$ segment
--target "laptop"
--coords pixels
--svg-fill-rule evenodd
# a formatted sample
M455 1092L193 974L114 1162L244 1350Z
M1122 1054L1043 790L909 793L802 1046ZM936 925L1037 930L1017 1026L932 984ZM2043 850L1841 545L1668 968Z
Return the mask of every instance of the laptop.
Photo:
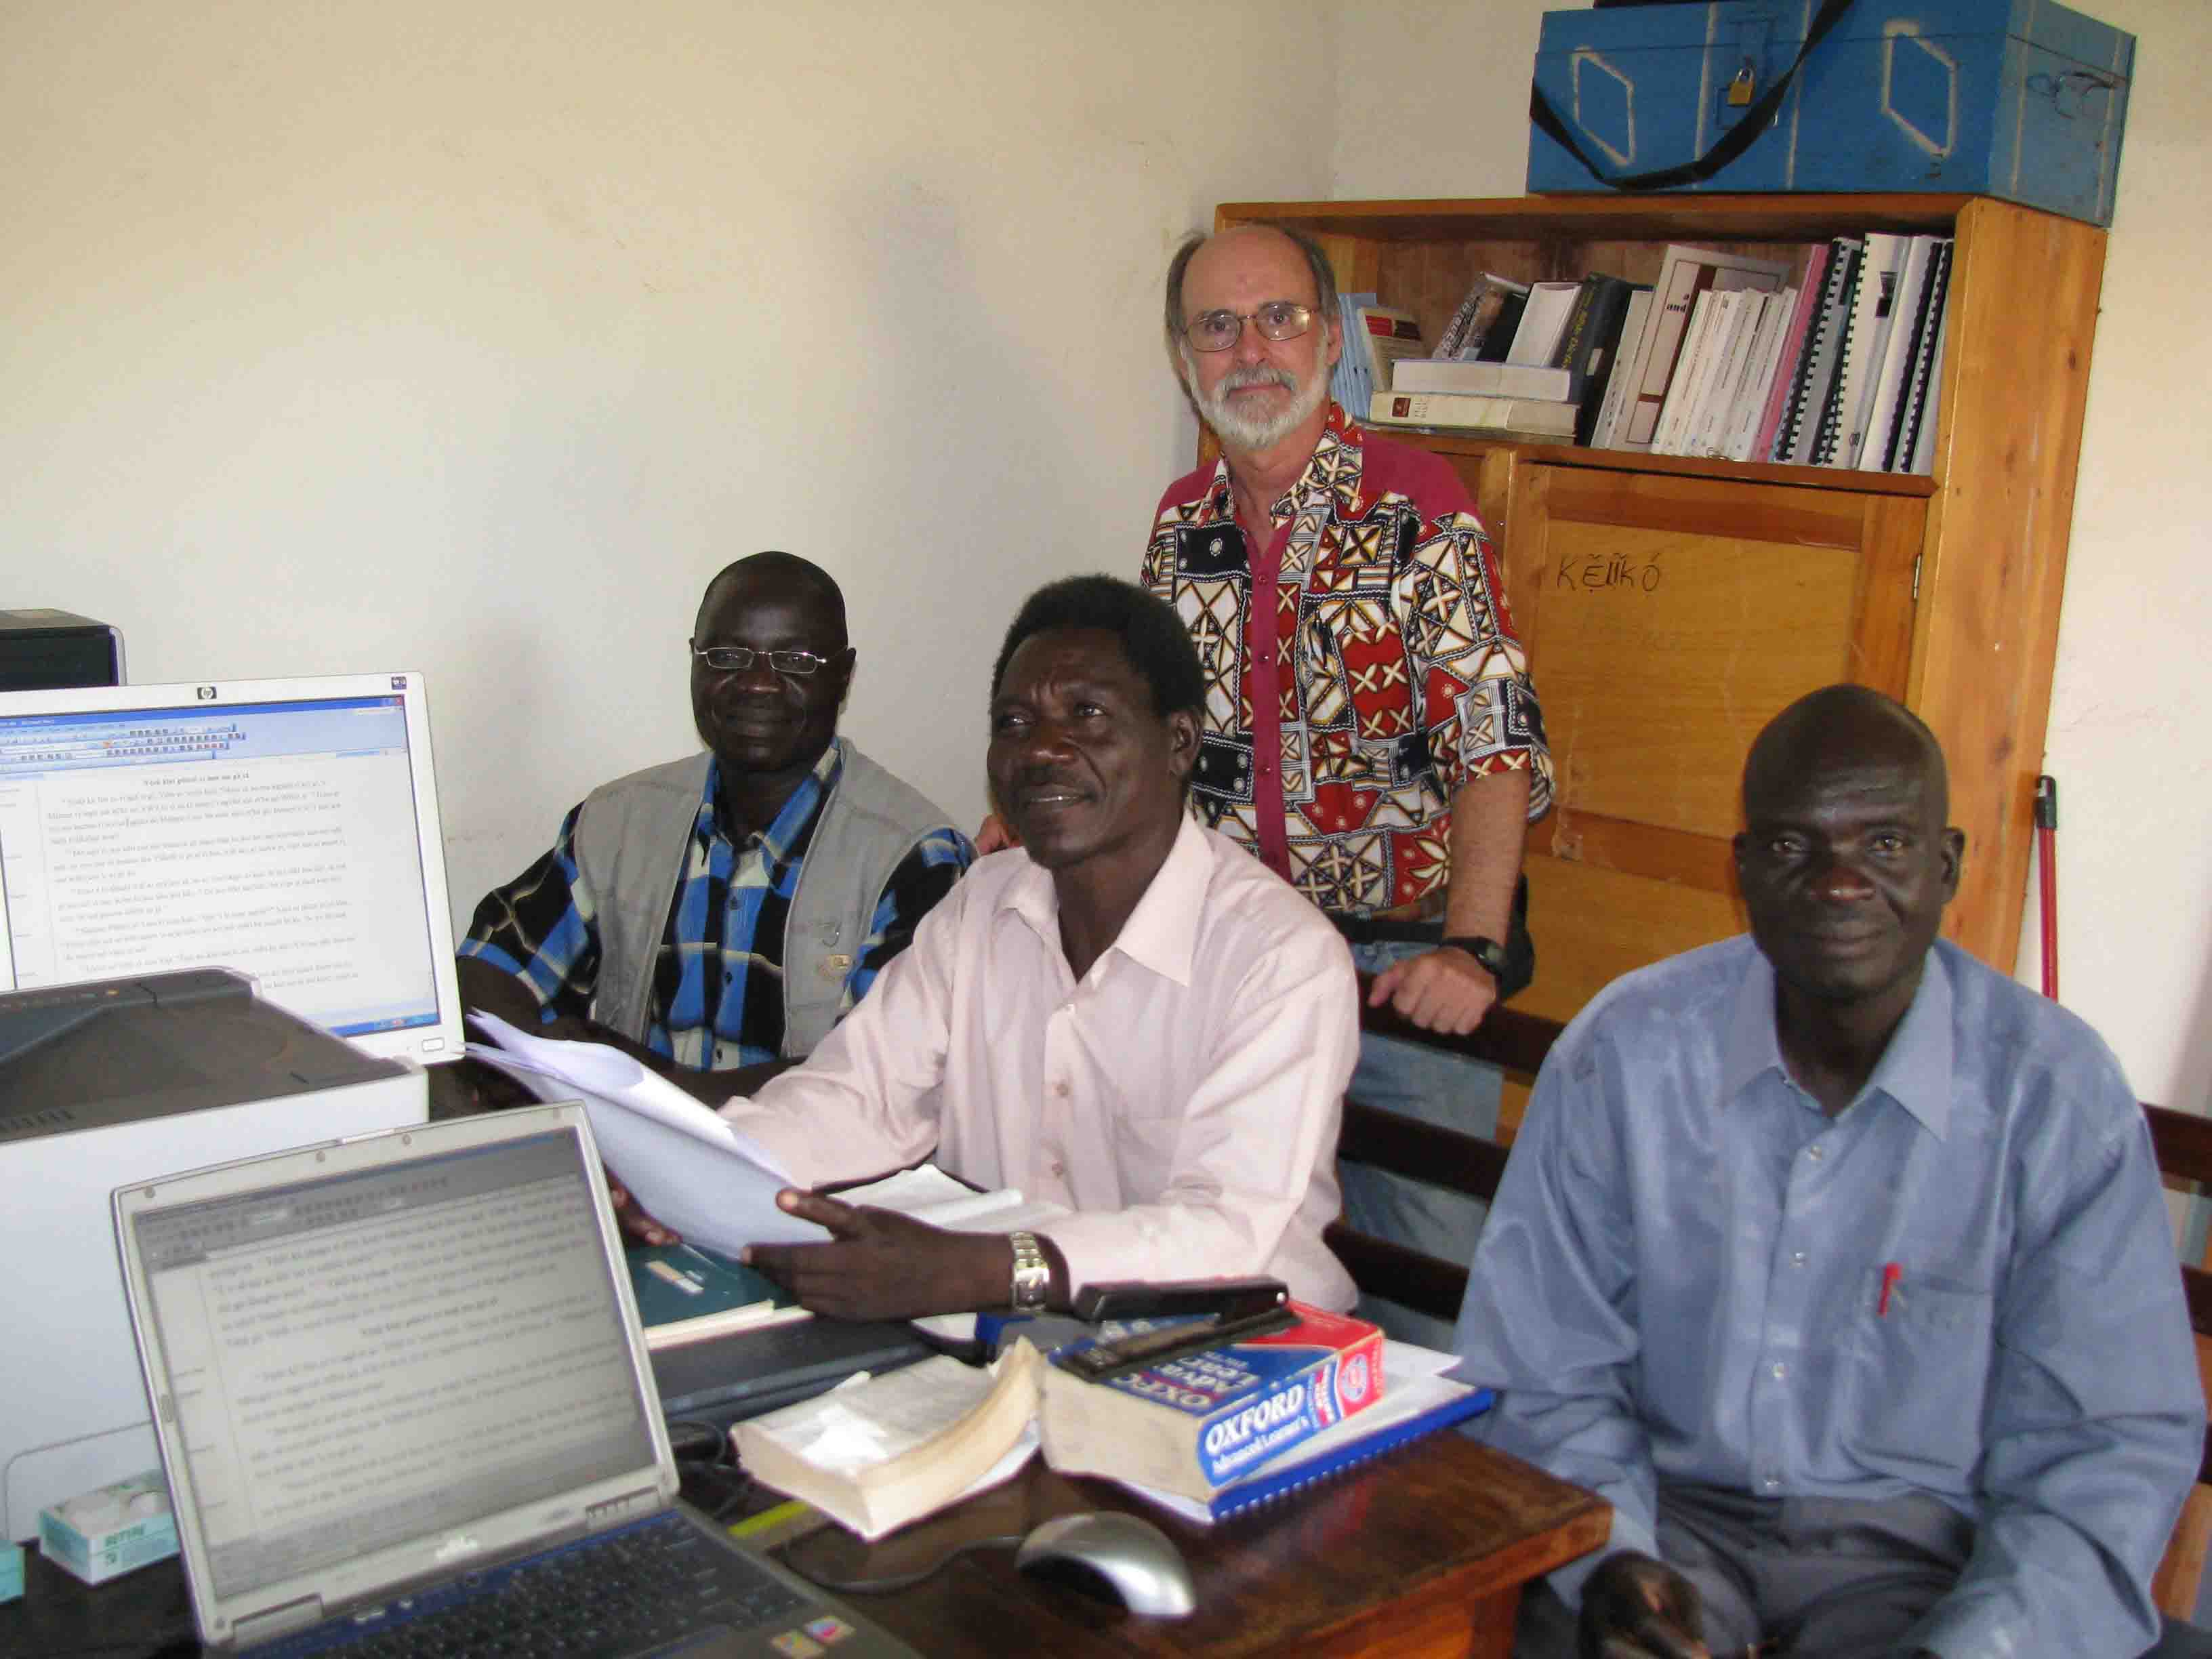
M568 1103L458 1119L303 1148L126 1186L112 1198L118 1249L198 1633L210 1650L270 1659L329 1652L559 1652L872 1658L913 1650L678 1502L678 1480L585 1110ZM581 1615L590 1623L553 1641L538 1621Z
M706 1422L719 1428L815 1396L863 1370L876 1375L910 1364L937 1352L907 1321L859 1322L811 1318L734 1332L715 1339L653 1350L650 1362L665 1414L672 1419Z

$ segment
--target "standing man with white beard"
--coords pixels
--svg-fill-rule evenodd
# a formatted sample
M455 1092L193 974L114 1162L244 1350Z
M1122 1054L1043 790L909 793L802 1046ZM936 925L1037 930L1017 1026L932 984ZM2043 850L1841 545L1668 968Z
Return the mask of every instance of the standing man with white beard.
M1527 821L1549 810L1553 767L1494 554L1462 481L1440 457L1364 434L1328 397L1329 373L1344 348L1332 269L1317 243L1279 228L1249 224L1185 243L1167 270L1165 323L1170 355L1196 410L1219 438L1223 459L1170 484L1158 507L1140 580L1183 617L1207 673L1207 697L1192 793L1206 821L1266 861L1332 917L1376 980L1371 1000L1434 1031L1466 1034L1532 969L1516 895ZM1358 1099L1480 1135L1497 1130L1497 1073L1410 1045L1367 1038L1351 1090ZM1483 1212L1476 1202L1356 1168L1346 1173L1346 1210L1356 1225L1436 1255L1467 1261ZM1401 1319L1401 1334L1439 1335Z

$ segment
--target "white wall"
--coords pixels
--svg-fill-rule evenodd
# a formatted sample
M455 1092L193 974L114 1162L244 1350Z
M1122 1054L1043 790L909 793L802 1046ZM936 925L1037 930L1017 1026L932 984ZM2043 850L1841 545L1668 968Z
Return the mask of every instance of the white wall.
M2212 8L2203 0L2069 0L2071 5L2138 37L2136 64L2095 349L2045 767L2058 781L2059 979L2063 1000L2106 1035L2143 1097L2203 1111L2212 1101L2212 331L2203 322L2212 227L2203 198L2212 173L2212 115L2199 69L2212 58ZM1526 82L1546 0L1469 0L1457 6L1347 4L1340 21L1339 123L1329 193L1344 198L1518 195L1526 181ZM1418 99L1409 93L1408 64L1454 66L1431 81L1467 88L1460 98ZM2019 969L2028 983L2039 982L2040 936L2031 902Z
M1525 167L1524 89L1544 0L1230 0L1205 8L823 1L807 8L578 0L364 5L0 1L0 605L59 605L119 623L137 681L410 665L433 676L452 882L460 907L531 857L589 783L689 746L681 644L700 586L726 559L775 544L816 556L845 580L863 663L846 726L967 821L981 809L981 699L995 634L1029 586L1073 568L1129 569L1156 489L1189 456L1193 431L1154 344L1154 290L1167 248L1223 198L1517 194ZM2212 777L2203 732L2212 608L2212 334L2198 323L2212 226L2199 204L2212 125L2193 66L2212 59L2212 17L2200 0L2087 0L2142 40L2094 371L2049 751L2063 798L2060 875L2065 999L2105 1030L2146 1096L2202 1108L2212 1072Z
M2077 8L2137 35L2137 58L2094 352L2045 763L2060 790L2057 871L2061 995L2106 1036L2144 1097L2202 1112L2212 1109L2212 330L2205 325L2206 272L2212 270L2212 219L2203 198L2212 172L2212 105L2205 96L2201 67L2212 58L2212 9L2201 0L2081 0ZM2021 963L2024 979L2039 974L2040 941L2032 903Z
M452 884L459 913L548 844L560 813L592 782L691 748L683 646L704 580L729 558L772 545L811 556L844 580L861 664L845 727L969 825L981 815L983 682L1019 596L1048 576L1099 567L1132 574L1156 492L1189 458L1195 434L1157 346L1156 287L1170 246L1226 197L1326 193L1332 92L1321 7L1247 0L1208 8L1202 94L1192 90L1193 15L1178 5L618 3L618 0L389 0L370 5L0 2L0 606L59 605L119 624L136 682L414 665L430 673Z

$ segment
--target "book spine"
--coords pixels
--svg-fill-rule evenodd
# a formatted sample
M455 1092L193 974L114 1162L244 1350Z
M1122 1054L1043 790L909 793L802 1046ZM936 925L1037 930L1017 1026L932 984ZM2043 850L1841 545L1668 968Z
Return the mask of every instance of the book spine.
M1939 422L1948 330L1948 307L1939 321L1932 349L1931 368L1928 386L1918 416L1918 426L1913 440L1910 459L1903 470L1920 474L1931 474L1940 427Z
M1454 356L1472 322L1486 290L1484 282L1479 278L1465 297L1441 333L1430 355L1433 360L1448 361Z
M1694 250L1679 250L1670 244L1668 258L1647 325L1644 362L1624 414L1625 429L1617 440L1618 447L1648 451L1653 447L1653 438L1677 368L1691 314L1699 295L1711 289L1714 268L1698 260Z
M1900 429L1893 438L1888 471L1924 471L1923 435L1932 434L1936 422L1954 244L1948 237L1940 240L1931 264L1922 335L1916 351L1911 388L1900 410ZM1926 447L1932 452L1932 435Z
M1856 239L1838 238L1832 245L1832 257L1820 310L1808 337L1804 373L1793 394L1793 404L1776 442L1788 447L1774 459L1802 465L1811 460L1821 416L1833 380L1835 364L1851 289L1864 246Z
M1870 315L1871 337L1864 342L1864 362L1854 404L1838 450L1838 465L1854 468L1879 467L1879 440L1870 464L1869 434L1878 420L1886 430L1908 364L1911 316L1917 313L1928 258L1935 240L1931 235L1895 238L1894 255L1885 264Z
M1853 448L1881 343L1880 328L1893 291L1903 237L1869 232L1856 276L1838 351L1835 377L1815 440L1814 464L1825 466L1848 467L1856 460Z
M1578 366L1604 280L1598 273L1589 273L1580 280L1576 296L1558 343L1552 353L1549 367L1570 368Z
M1666 390L1659 419L1650 436L1650 448L1654 454L1675 454L1692 403L1696 398L1708 370L1708 344L1714 334L1722 296L1710 288L1697 294L1684 331L1675 367Z
M1462 344L1462 355L1480 361L1504 362L1529 299L1527 289L1505 294L1498 312L1478 339L1472 337Z
M1811 322L1820 307L1831 249L1827 244L1815 244L1808 252L1807 264L1783 347L1782 356L1751 451L1752 459L1776 459L1775 445L1787 413L1790 398L1802 374Z
M1346 370L1346 398L1342 401L1348 412L1365 406L1371 392L1361 310L1379 302L1374 293L1340 295L1340 306L1343 313L1342 347L1339 367Z
M1639 352L1653 301L1653 289L1644 286L1631 296L1620 338L1613 351L1599 419L1585 441L1594 447L1613 447L1621 428L1622 412L1639 367Z
M1747 357L1765 314L1768 295L1755 290L1746 290L1733 296L1728 328L1717 343L1722 349L1707 392L1686 436L1683 453L1698 457L1718 454L1719 436L1734 409L1745 375Z
M1705 458L1718 453L1716 439L1734 406L1745 372L1746 359L1764 312L1767 296L1756 291L1742 291L1729 295L1723 328L1714 343L1714 366L1706 387L1695 409L1682 439L1680 453Z
M1901 458L1909 458L1911 447L1904 437L1913 408L1924 398L1928 375L1928 357L1947 295L1951 238L1933 238L1915 313L1911 319L1902 384L1886 429L1869 433L1869 446L1879 447L1863 464L1887 471L1899 470ZM1901 331L1906 319L1899 319Z
M1576 407L1563 401L1443 392L1376 392L1370 401L1368 419L1383 423L1520 430L1563 437L1571 436Z
M1481 362L1437 364L1431 360L1408 357L1394 363L1391 392L1533 398L1553 401L1577 401L1577 376L1568 368Z
M1871 375L1868 395L1854 433L1845 441L1844 459L1859 470L1881 471L1888 438L1909 378L1915 334L1925 293L1927 269L1935 238L1917 236L1910 239L1885 325L1886 335Z
M1767 410L1774 405L1774 388L1784 379L1784 357L1790 329L1797 309L1798 289L1785 289L1770 305L1765 336L1747 374L1735 421L1728 438L1728 458L1744 461L1765 453L1759 434Z

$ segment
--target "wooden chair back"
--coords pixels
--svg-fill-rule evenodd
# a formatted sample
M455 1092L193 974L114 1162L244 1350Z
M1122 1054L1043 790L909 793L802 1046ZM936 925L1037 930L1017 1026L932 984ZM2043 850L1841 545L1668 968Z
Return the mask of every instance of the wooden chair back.
M1495 1142L1381 1109L1346 1097L1339 1157L1489 1201L1493 1197L1504 1166L1507 1149ZM1352 1229L1340 1219L1323 1236L1364 1294L1382 1297L1449 1323L1458 1316L1468 1276L1468 1262L1444 1261ZM1476 1032L1466 1037L1446 1037L1410 1024L1388 1009L1365 1008L1363 982L1363 1030L1410 1041L1489 1062L1512 1074L1531 1080L1561 1029L1559 1023L1508 1007L1495 1008Z
M2185 1621L2193 1617L2212 1535L2212 1444L2201 1456L2198 1474L2153 1582L2153 1595L2162 1613ZM2212 1118L2148 1104L2144 1107L2158 1163L2168 1185L2202 1199L2212 1199ZM2212 1399L2212 1275L2199 1263L2185 1262L2181 1267L2200 1372L2208 1397Z

